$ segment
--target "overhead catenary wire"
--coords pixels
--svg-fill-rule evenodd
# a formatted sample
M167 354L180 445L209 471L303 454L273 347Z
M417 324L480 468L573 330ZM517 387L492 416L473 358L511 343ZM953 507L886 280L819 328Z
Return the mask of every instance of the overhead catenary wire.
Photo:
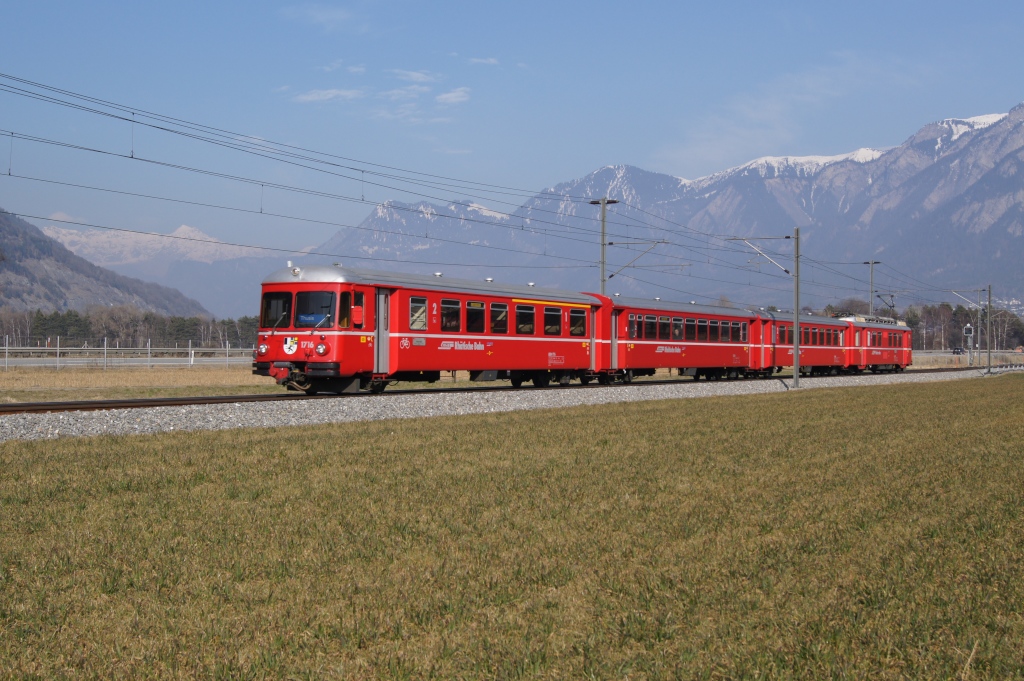
M7 215L23 219L31 219L119 232L155 237L256 250L299 255L310 255L350 259L437 265L460 267L491 267L529 269L560 269L568 267L587 268L597 267L588 261L577 259L568 259L585 264L575 265L539 266L516 264L500 265L486 265L430 261L420 261L374 256L360 256L350 253L342 254L323 252L313 252L297 249L290 249L202 239L178 235L157 233L80 221L33 215L0 209L0 215Z
M493 191L508 196L525 196L534 198L567 200L571 202L583 202L592 198L545 191L539 192L500 185L458 179L436 174L426 173L346 157L275 142L196 123L96 98L6 74L0 73L0 79L5 79L50 93L90 103L95 106L85 106L78 102L63 100L58 97L15 87L5 83L0 84L0 90L96 114L127 121L132 125L132 144L128 159L140 161L135 152L134 127L136 123L169 133L181 135L200 141L247 153L253 153L273 161L289 163L318 172L325 172L324 168L311 167L300 161L358 172L361 188L365 183L366 174L384 179L435 189L466 189L488 193ZM672 229L629 217L636 224L609 222L626 228L637 227L674 234L694 243L665 242L667 246L705 253L710 265L713 259L720 267L750 271L711 254L713 252L742 252L737 249L711 247L713 241L724 239L728 235L706 232L674 222L666 217L625 202L625 207L679 228ZM563 230L592 232L597 231L574 225L531 218L531 231L555 238L586 243L591 242L555 232L549 229L533 227L532 222L556 226ZM415 192L386 184L371 182L371 185L421 196L453 205L472 208L472 205ZM361 190L359 199L296 187L285 190L366 203L365 192ZM510 225L449 214L444 217L507 229ZM846 264L821 261L811 267L859 282L857 278L828 267L827 264ZM13 145L17 133L10 131L9 174L15 177L12 172ZM364 166L371 166L389 172L380 172L361 167L340 164L324 159L333 159ZM192 168L193 172L206 172L214 176L246 181L242 178ZM151 160L146 161L167 167L187 169L183 166ZM562 212L544 210L534 205L530 210L564 216ZM416 208L408 208L390 203L389 207L395 210L408 210L419 212ZM850 290L846 287L819 283L815 285L842 290ZM329 171L325 171L342 178L355 181L354 177ZM268 249L256 246L245 247L295 253L286 249ZM583 215L574 215L578 219L594 221L596 219ZM658 256L679 260L685 259L663 253ZM295 216L278 215L285 219L304 220ZM514 214L498 211L489 211L506 217ZM164 125L137 120L143 117ZM775 276L756 271L756 276ZM96 107L106 107L118 113L102 110ZM749 284L765 290L773 290L768 287ZM260 181L261 190L270 184ZM163 200L174 200L164 197L147 197ZM322 224L338 224L332 223L305 219ZM666 264L649 267L673 267ZM470 245L456 240L448 242ZM400 233L410 238L416 235ZM184 129L175 129L170 126L179 126ZM924 290L942 290L929 287ZM721 282L742 285L738 282ZM79 148L68 143L69 148ZM930 286L917 279L921 285ZM152 234L164 237L172 235ZM432 240L444 241L431 236ZM198 202L191 202L195 205L203 205ZM37 181L47 181L32 177ZM110 190L93 188L102 191Z

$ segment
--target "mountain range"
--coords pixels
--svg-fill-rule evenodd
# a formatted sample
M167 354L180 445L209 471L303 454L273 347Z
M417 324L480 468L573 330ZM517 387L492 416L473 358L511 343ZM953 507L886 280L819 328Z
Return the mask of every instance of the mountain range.
M127 277L102 268L75 254L31 224L8 213L0 211L0 306L18 310L66 311L71 309L83 311L95 306L126 305L166 315L190 316L209 316L209 312L198 302L183 295L175 289Z
M810 285L856 287L867 269L845 266L875 259L899 272L905 288L974 288L991 282L1002 297L1024 296L1024 104L1005 114L947 119L924 126L901 145L887 149L861 149L837 156L765 157L693 181L628 166L609 166L542 191L517 206L475 199L454 199L446 204L386 202L378 205L358 227L342 230L300 261L333 261L414 272L431 272L587 290L598 289L599 209L588 200L606 196L621 203L608 207L609 275L636 258L635 262L609 282L609 290L631 295L717 299L721 296L763 304L788 301L789 279L753 251L707 235L753 238L785 235L800 227L802 254L825 265L809 276ZM50 229L50 234L76 252L120 271L181 288L221 315L253 314L260 277L283 264L280 258L246 258L198 232L186 252L133 243L129 237Z

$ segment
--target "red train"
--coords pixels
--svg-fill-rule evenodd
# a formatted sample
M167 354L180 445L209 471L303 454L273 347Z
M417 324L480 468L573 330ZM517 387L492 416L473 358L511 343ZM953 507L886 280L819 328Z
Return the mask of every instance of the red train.
M253 365L254 374L274 377L278 383L306 393L380 391L394 381L437 381L443 371L467 371L473 381L508 380L516 388L528 381L539 388L553 383L626 382L665 367L699 380L767 376L793 364L793 315L605 296L594 294L332 266L290 267L272 274L263 281L259 338ZM801 314L801 373L810 374L871 371L901 371L912 362L910 330L901 322L864 317L834 318Z

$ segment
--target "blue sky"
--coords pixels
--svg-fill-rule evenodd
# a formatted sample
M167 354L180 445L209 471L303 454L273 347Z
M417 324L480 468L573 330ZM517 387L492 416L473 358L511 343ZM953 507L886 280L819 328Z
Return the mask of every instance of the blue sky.
M693 179L764 155L825 155L897 145L930 121L1006 111L1023 100L1024 6L1018 3L890 2L829 3L521 2L342 2L338 3L234 2L3 2L0 72L220 128L395 167L534 190L584 175L606 164L628 164ZM165 232L187 223L218 238L272 246L317 245L337 231L331 226L291 228L269 221L0 177L0 207L30 215L64 214L82 221ZM217 150L0 92L0 129L230 171L259 173L276 180L306 181L287 168L262 166ZM254 189L71 151L0 139L0 156L8 156L15 173L199 200L217 198L254 206L261 198ZM294 200L269 194L262 201L357 224L368 212L367 206ZM395 198L384 190L336 184L338 190L362 192L373 201Z

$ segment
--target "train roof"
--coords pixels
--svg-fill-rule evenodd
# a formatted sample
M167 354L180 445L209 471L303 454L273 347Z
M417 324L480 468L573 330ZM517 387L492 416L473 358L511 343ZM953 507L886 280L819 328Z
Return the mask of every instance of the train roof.
M571 303L599 306L601 302L593 296L582 293L546 288L481 281L392 272L387 271L339 266L310 265L303 267L298 266L281 269L271 273L263 280L262 284L291 283L350 283L394 287L404 287L435 291L445 291L486 295L499 295L533 299L548 299Z
M802 313L799 317L801 324L813 324L843 326L845 325L845 320L826 316ZM783 322L794 322L794 316L792 312L781 312L761 311L757 314L763 318Z
M745 309L677 302L646 299L620 296L610 298L615 308L638 308L680 313L728 316L750 319L755 319L757 315Z
M905 329L909 328L905 321L884 317L857 314L843 317L842 319L856 324L863 327L882 328L890 329L896 327L896 328Z
M864 315L854 315L842 317L830 317L808 314L800 314L800 324L822 324L843 325L847 323L854 323L857 327L864 328L892 329L907 330L908 328L905 322L878 317L871 317ZM792 313L772 312L760 312L761 317L773 319L777 321L792 322L794 317Z

